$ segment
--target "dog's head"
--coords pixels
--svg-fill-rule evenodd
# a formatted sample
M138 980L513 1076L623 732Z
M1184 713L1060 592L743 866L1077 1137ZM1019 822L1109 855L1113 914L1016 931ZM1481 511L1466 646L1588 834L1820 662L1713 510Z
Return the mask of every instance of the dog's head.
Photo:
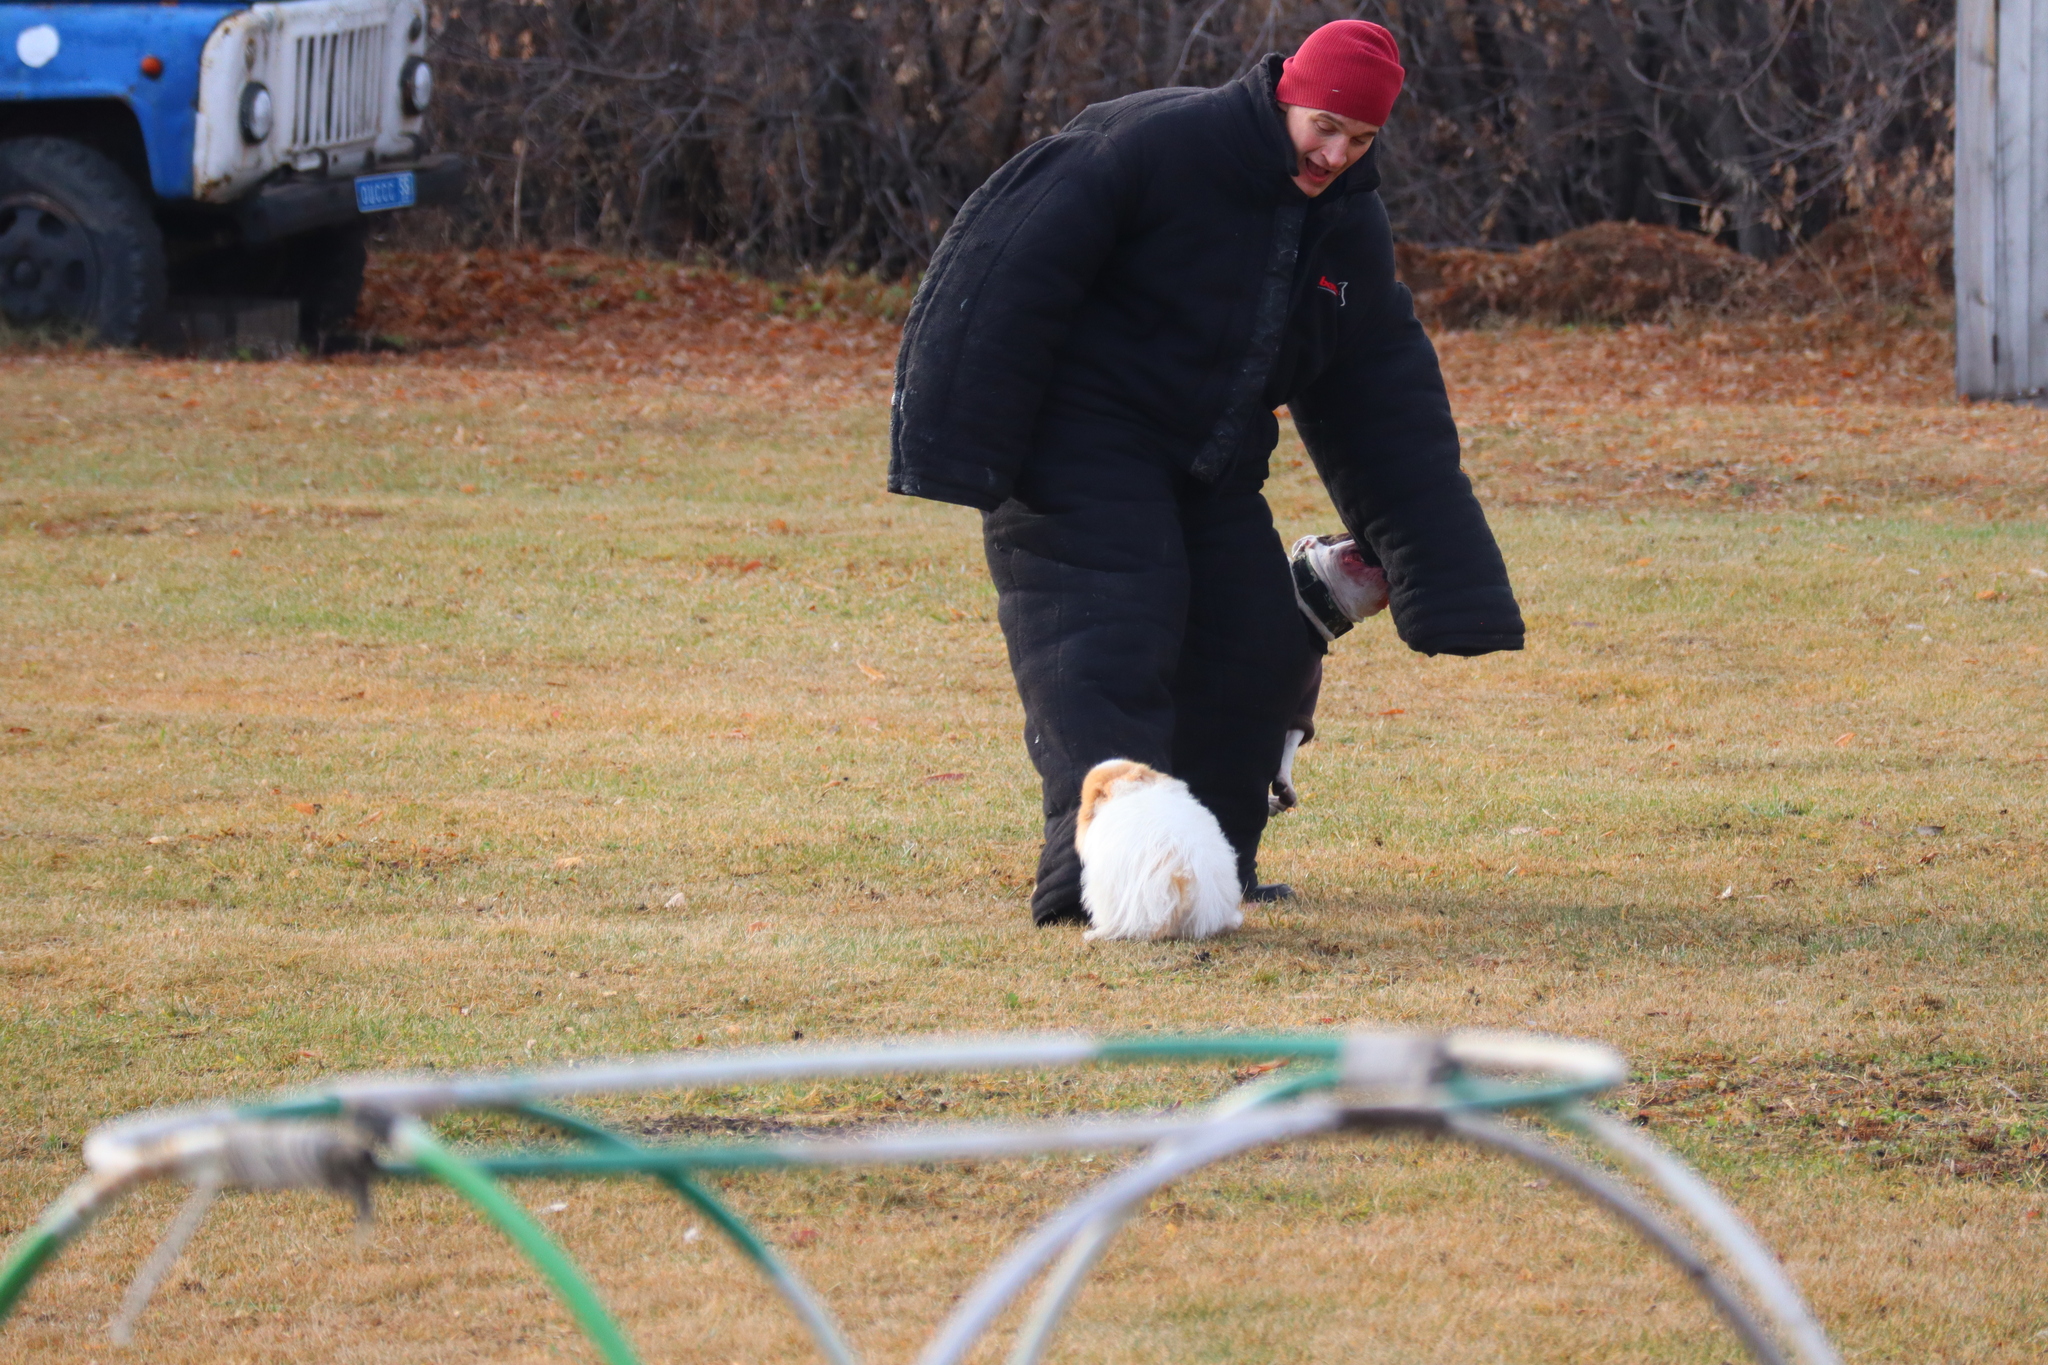
M1084 837L1094 817L1096 806L1121 791L1165 780L1165 776L1145 763L1119 758L1097 763L1084 777L1076 829L1076 844Z

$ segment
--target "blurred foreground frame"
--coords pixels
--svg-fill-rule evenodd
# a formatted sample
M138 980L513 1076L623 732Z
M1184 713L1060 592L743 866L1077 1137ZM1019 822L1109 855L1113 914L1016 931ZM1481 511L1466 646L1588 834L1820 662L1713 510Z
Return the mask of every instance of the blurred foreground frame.
M1633 1126L1585 1103L1627 1079L1627 1063L1607 1047L1537 1035L1464 1030L1443 1034L1357 1033L1090 1038L1073 1035L1012 1035L812 1048L680 1054L528 1074L340 1079L315 1091L260 1103L140 1114L95 1129L82 1148L89 1173L61 1196L0 1264L0 1322L6 1319L45 1264L125 1194L150 1181L181 1181L192 1192L131 1284L110 1333L123 1343L222 1190L326 1189L350 1199L367 1219L376 1180L436 1180L462 1195L546 1278L606 1365L638 1365L635 1351L577 1266L499 1182L517 1178L652 1178L715 1223L768 1278L831 1365L858 1365L859 1358L820 1299L764 1241L696 1178L701 1172L899 1165L1124 1150L1140 1155L1021 1237L956 1304L922 1351L917 1365L957 1365L1031 1283L1040 1287L1009 1354L1010 1365L1035 1365L1074 1297L1117 1233L1152 1195L1177 1179L1247 1151L1313 1138L1415 1132L1445 1137L1520 1160L1577 1189L1677 1267L1760 1365L1841 1365L1838 1356L1787 1275L1743 1220L1697 1174ZM1198 1111L1101 1113L1033 1123L890 1125L848 1136L646 1146L548 1103L590 1096L755 1084L1104 1065L1167 1065L1218 1061L1255 1064L1256 1078ZM431 1120L466 1113L510 1114L579 1146L456 1152L433 1135ZM1718 1265L1631 1184L1537 1136L1538 1119L1591 1142L1652 1188L1721 1256Z

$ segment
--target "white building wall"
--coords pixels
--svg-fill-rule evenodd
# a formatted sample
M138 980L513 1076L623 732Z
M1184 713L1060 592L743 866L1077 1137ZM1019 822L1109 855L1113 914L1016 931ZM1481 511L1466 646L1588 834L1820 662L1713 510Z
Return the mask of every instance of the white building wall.
M1977 398L2048 400L2048 0L1961 0L1958 13L1956 182L1957 380L1959 392Z

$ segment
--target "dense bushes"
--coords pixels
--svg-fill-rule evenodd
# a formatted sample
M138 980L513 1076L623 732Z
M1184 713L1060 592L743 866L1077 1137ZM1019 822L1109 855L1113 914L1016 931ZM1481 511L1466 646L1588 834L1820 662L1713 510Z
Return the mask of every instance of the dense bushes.
M1404 239L1424 243L1528 243L1613 218L1703 230L1754 257L1771 258L1869 200L1884 174L1918 194L1939 193L1948 173L1953 2L1940 0L1375 0L1359 8L1326 0L738 0L461 0L435 12L444 78L437 122L443 143L473 156L479 175L470 206L439 223L455 244L581 244L670 255L700 252L757 269L846 264L892 276L919 269L964 196L1007 156L1092 101L1155 85L1217 83L1330 19L1363 13L1399 34L1412 76L1382 145L1389 204Z

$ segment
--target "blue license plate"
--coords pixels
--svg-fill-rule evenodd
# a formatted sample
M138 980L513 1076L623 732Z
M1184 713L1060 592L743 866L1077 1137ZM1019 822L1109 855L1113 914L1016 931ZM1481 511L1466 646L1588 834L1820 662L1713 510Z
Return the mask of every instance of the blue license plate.
M416 203L416 183L414 173L408 171L357 177L354 182L357 206L360 212L367 213L389 210L411 206Z

